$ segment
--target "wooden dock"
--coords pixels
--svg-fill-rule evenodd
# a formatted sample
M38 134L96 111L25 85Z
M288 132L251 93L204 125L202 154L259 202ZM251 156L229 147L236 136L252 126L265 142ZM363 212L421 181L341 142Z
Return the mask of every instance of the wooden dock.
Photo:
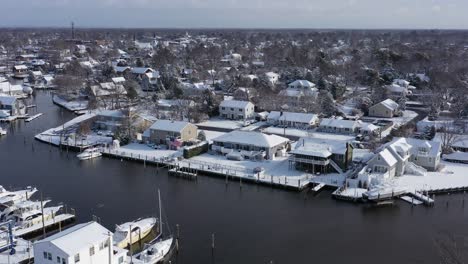
M30 122L35 119L43 115L43 113L39 113L30 117L25 120L26 122Z
M75 215L71 214L61 214L56 216L52 219L45 221L44 226L47 232L53 231L65 226L71 223L75 220ZM13 229L13 234L15 237L19 237L27 239L37 237L43 233L43 224L37 224L30 227L18 229Z

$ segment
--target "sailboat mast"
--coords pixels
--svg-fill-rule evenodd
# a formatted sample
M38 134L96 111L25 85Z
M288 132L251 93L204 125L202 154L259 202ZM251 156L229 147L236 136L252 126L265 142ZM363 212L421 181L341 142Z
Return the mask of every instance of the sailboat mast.
M159 209L159 224L160 234L162 234L162 209L161 202L160 191L158 188L158 193Z

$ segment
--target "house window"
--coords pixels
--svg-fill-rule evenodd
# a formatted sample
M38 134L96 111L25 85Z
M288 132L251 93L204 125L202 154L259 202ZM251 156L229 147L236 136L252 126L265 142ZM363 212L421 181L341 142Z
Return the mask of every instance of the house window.
M105 244L104 243L104 248L105 248L109 247L110 241L109 243L109 239L108 239L104 242Z
M78 263L80 260L80 254L78 253L79 254L75 254L74 259L75 263Z
M61 263L61 259L58 255L57 258L57 263Z
M62 258L62 264L67 264L66 259L64 258Z
M231 108L231 111L234 111L234 108Z
M89 252L90 256L93 256L95 254L95 250L94 246L93 246L89 248Z
M239 112L242 112L242 109L239 109Z
M103 250L104 246L104 242L101 242L99 246L99 250Z
M118 260L118 264L124 263L123 262L124 260L123 256L120 256Z
M51 253L47 253L47 258L48 260L52 260L52 254Z
M225 110L225 107L222 107L222 110Z
M46 253L48 252L43 252L44 259L47 259L48 254Z

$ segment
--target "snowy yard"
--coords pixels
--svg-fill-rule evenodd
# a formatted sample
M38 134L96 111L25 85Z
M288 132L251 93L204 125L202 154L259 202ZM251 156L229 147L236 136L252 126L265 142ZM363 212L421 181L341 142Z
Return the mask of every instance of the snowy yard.
M65 108L70 111L77 111L84 110L88 108L88 101L86 100L78 100L68 101L61 98L57 96L53 96L53 102Z
M453 163L445 162L440 163L446 167L439 172L428 172L426 176L417 176L407 175L397 178L395 182L399 186L407 188L409 191L420 190L438 190L451 188L464 187L468 187L468 165L464 164Z
M116 148L107 149L103 152L119 155L125 157L130 157L140 159L148 160L152 160L164 158L172 158L182 156L182 152L173 150L155 149L144 144L132 143L127 145Z

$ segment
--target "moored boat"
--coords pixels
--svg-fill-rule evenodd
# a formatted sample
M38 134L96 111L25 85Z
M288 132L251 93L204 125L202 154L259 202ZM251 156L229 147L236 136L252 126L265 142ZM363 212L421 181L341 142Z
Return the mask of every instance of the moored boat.
M143 218L145 219L140 219L122 224L116 226L116 230L114 234L114 243L117 247L124 248L139 241L149 235L151 231L156 224L157 220L156 218Z
M87 149L86 149L82 152L77 155L77 157L81 160L86 160L91 159L102 156L102 154L99 148L89 148Z

